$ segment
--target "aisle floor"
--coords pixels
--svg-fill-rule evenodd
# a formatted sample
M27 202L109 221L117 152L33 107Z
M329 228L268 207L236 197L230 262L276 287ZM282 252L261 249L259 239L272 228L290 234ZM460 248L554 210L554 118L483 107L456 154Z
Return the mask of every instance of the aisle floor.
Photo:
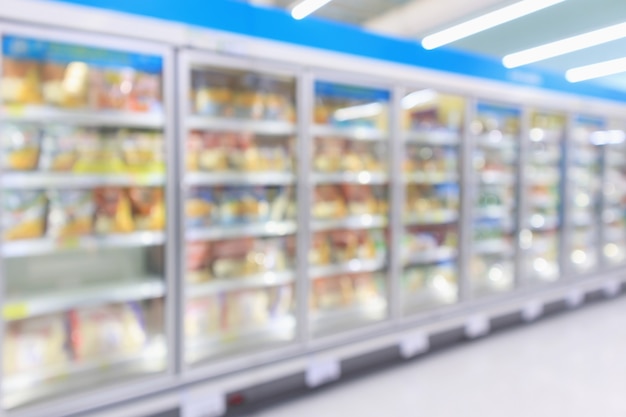
M343 383L253 414L257 417L333 417L337 416L380 417L424 416L431 417L626 417L626 298L620 298L505 332L415 361L392 367L349 382Z

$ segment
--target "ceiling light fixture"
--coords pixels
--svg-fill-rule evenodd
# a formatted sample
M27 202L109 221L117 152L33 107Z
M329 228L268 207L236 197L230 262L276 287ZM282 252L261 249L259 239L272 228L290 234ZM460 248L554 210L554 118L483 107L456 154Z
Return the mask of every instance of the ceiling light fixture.
M333 0L304 0L299 2L292 8L291 13L292 17L297 20L301 20Z
M488 13L478 17L427 36L422 41L422 45L425 49L430 50L456 41L497 26L522 17L562 2L566 0L523 0L500 9Z
M626 72L626 57L607 61L579 67L571 69L566 72L566 79L571 82L574 83L602 77L616 74Z
M503 65L508 68L514 68L555 57L599 45L626 37L626 22L625 22L560 40L535 47L507 55L503 59Z

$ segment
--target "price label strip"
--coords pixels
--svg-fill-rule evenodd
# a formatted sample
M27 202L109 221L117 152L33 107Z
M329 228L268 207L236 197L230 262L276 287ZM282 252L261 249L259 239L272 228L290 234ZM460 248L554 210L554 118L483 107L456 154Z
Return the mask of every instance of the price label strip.
M209 390L195 390L193 393L191 392L184 393L181 400L181 417L222 417L226 412L227 408L225 396L222 393Z
M425 333L421 332L415 332L405 336L400 340L399 347L401 357L405 359L409 359L414 357L418 355L426 353L430 348L430 341L428 337Z
M469 317L465 324L464 331L466 337L470 339L474 339L485 336L490 333L490 322L487 316L483 314L479 314Z
M305 375L305 382L308 388L315 388L328 383L338 380L341 376L341 368L340 363L337 359L331 358L315 358L308 364Z
M536 320L542 316L544 311L544 305L538 300L531 300L524 306L521 312L522 319L526 322L532 322Z

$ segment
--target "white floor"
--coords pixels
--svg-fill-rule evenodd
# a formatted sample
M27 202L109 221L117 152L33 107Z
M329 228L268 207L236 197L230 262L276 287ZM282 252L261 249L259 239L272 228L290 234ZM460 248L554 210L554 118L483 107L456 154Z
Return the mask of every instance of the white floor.
M626 299L620 299L590 306L577 311L498 335L413 362L327 389L255 414L256 417L534 417L626 417Z

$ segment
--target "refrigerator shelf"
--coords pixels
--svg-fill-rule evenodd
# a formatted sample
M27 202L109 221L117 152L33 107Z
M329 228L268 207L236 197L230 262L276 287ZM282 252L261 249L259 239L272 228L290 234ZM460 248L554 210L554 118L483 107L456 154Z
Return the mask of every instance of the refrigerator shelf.
M382 228L387 226L388 220L385 216L375 215L362 215L358 216L352 216L340 219L318 220L313 220L311 223L311 229L314 231L323 231L337 229L349 229L358 230L363 229Z
M388 133L382 130L376 128L364 126L346 127L327 125L322 125L318 124L313 126L311 132L313 136L334 137L338 137L343 139L369 141L380 141L387 140L388 136Z
M475 209L475 217L485 219L507 219L513 217L513 207L506 205L492 205L490 206L481 207Z
M439 146L458 146L461 141L461 134L455 130L439 129L433 129L435 130L430 130L408 131L404 133L405 141L408 144Z
M218 240L243 237L276 237L290 235L295 233L297 229L297 225L295 221L269 221L269 222L223 226L219 225L212 226L200 229L188 229L186 232L186 239L189 241L199 241Z
M480 180L483 185L494 185L513 186L515 183L515 178L513 174L509 173L491 170L483 170L480 176Z
M417 172L405 174L405 181L410 184L422 184L433 185L442 184L455 183L459 181L459 175L455 172Z
M186 184L194 186L200 186L207 185L211 186L230 185L264 185L268 186L277 185L290 185L296 183L296 178L294 174L290 172L283 172L279 171L273 172L239 172L234 171L230 172L194 172L185 174L185 180Z
M513 256L514 252L512 245L507 240L501 239L491 239L487 240L473 243L473 250L475 254L482 255L490 255L494 254L506 256Z
M499 134L501 135L491 133L483 134L476 137L475 141L477 145L486 148L497 150L507 150L511 148L515 147L517 140L518 139L516 135L506 134Z
M459 218L459 213L455 210L440 210L427 213L421 214L412 214L405 216L404 225L407 226L433 225L442 224L447 224L456 222Z
M32 400L74 390L78 391L87 387L96 386L105 380L136 377L148 373L159 372L165 369L165 346L161 339L150 343L145 352L113 356L73 363L29 371L28 375L23 374L5 377L3 381L3 389L5 389L4 404L7 408L17 407ZM156 352L161 356L152 354Z
M267 345L274 345L292 340L295 332L296 321L294 317L290 316L271 318L269 323L258 327L239 328L237 332L228 332L216 335L195 337L187 339L185 344L186 350L186 359L188 363L199 362L211 358L217 358L222 355L231 354L249 347L253 347L257 349Z
M65 251L77 250L92 251L110 248L123 248L164 245L165 241L165 233L161 231L147 231L145 232L137 232L125 234L116 234L93 236L71 237L55 239L51 238L32 239L13 241L5 241L2 245L2 256L6 258L30 256L50 254Z
M386 184L389 182L389 178L386 173L378 172L360 171L362 172L347 172L325 173L313 173L311 176L311 181L316 184L341 184L345 183L354 184L373 184L377 185Z
M458 255L458 250L453 247L445 247L445 246L406 255L404 263L405 266L429 264L450 261L456 259Z
M119 303L159 298L165 296L165 285L161 277L153 277L131 282L112 282L107 285L87 288L64 289L56 293L26 297L9 297L3 307L3 319L7 321L14 321L51 313L60 312L84 306L91 306L100 304Z
M553 169L555 170L550 170L546 172L541 173L537 172L527 173L526 179L530 185L546 185L548 186L553 185L558 185L561 177L557 169Z
M343 329L350 328L356 325L384 319L387 313L386 304L382 299L373 298L369 304L359 304L346 307L327 310L319 310L311 313L311 319L313 322L314 334L323 334L330 333L335 329Z
M165 124L165 116L161 113L135 113L116 111L73 110L42 106L14 105L4 105L0 110L0 118L10 122L29 123L47 125L57 123L72 125L94 127L134 128L157 129L162 129Z
M207 130L237 132L248 132L263 136L290 136L296 134L296 124L284 121L262 120L239 119L231 118L221 118L197 115L187 116L186 127L193 130Z
M379 258L367 260L363 260L355 259L344 263L311 267L309 271L309 277L312 279L316 279L325 277L329 277L346 273L376 272L382 270L386 265L386 257L379 257Z
M105 186L127 187L132 186L163 186L165 183L165 174L85 174L53 172L6 172L0 178L0 185L5 188L34 189L59 188L93 188Z
M223 279L217 279L202 283L188 284L186 290L186 298L194 298L221 293L240 290L279 286L292 283L295 279L295 273L292 271L281 271L279 272L267 272L243 277Z

